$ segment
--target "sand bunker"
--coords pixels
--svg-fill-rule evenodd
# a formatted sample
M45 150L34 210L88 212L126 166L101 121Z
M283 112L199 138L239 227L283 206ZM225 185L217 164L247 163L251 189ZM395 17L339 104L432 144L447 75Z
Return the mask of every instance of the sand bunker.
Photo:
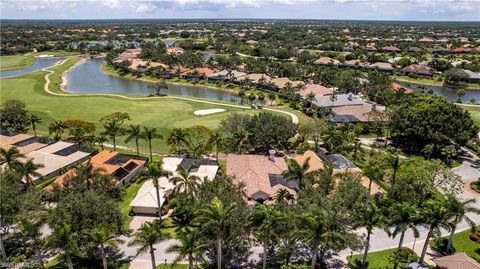
M198 110L194 111L194 114L200 116L213 114L223 112L226 110L224 109L205 109L203 110Z

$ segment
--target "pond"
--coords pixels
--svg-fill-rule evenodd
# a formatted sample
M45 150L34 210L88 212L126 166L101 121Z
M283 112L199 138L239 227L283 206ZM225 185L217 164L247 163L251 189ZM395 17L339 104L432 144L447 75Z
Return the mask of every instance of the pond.
M442 86L426 85L419 84L410 82L399 82L399 83L411 88L415 90L416 89L421 86L426 88L427 89L431 89L435 93L442 96L446 97L450 100L452 101L456 101L457 99L457 89ZM465 89L465 94L462 98L462 102L465 103L469 103L471 98L474 97L478 103L480 100L480 90L469 90Z
M148 87L150 83L143 81L126 79L107 74L102 71L101 67L104 62L100 57L96 59L87 59L84 63L77 66L68 72L67 77L68 82L67 91L75 93L118 93L141 94L147 95L152 92ZM173 84L169 84L168 94L202 98L214 100L235 101L239 98L232 93L227 91L202 86Z
M32 72L48 67L53 66L63 58L53 57L46 57L44 58L36 58L35 62L29 67L19 69L0 71L0 78L9 78L18 76Z

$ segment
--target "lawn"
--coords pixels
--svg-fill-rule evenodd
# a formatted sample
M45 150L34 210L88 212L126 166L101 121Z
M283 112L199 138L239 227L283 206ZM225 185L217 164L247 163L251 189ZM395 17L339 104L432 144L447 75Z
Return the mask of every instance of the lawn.
M7 56L0 56L0 70L4 71L5 70L20 69L28 67L32 65L36 58L32 55L25 56L23 55L9 55Z
M157 266L156 269L186 269L188 268L188 264L174 264L176 265L168 264L167 262L166 266L163 262L162 264Z
M16 99L26 104L28 110L42 118L42 123L38 124L37 130L40 135L48 135L48 125L55 120L80 119L93 122L99 132L103 129L99 121L103 116L119 111L130 113L131 121L125 124L139 124L143 126L155 127L165 138L171 129L179 127L183 128L198 125L202 125L215 130L219 122L233 112L242 112L244 109L231 107L225 112L204 116L194 116L193 111L201 109L209 109L221 107L221 105L209 104L192 101L181 100L168 97L137 100L129 100L112 96L53 96L43 91L45 70L32 73L13 78L0 79L1 92L0 97L3 102L10 99ZM59 74L73 65L77 60L68 60L65 65L51 68L59 73L50 75L53 89L60 81ZM154 151L158 153L168 153L168 147L158 139L152 143ZM148 152L148 144L142 140L140 146L143 152ZM257 113L260 111L246 109L244 113ZM133 141L126 145L134 148ZM122 139L116 139L121 144L125 144Z
M470 112L472 118L476 125L480 127L480 106L467 106L461 105L464 109Z
M367 260L369 269L389 269L393 268L393 264L390 263L389 258L392 254L396 248L395 249L391 249L369 253ZM361 268L361 263L363 258L363 254L357 254L352 256L348 256L347 258L349 265L353 268ZM414 252L412 259L413 260L419 259ZM397 267L401 269L401 266Z
M480 262L480 246L479 242L475 242L471 240L470 240L469 236L471 235L470 229L465 231L461 232L455 234L453 240L453 247L455 252L465 252L467 255ZM436 241L431 239L430 244L434 249L435 247ZM447 238L448 237L444 237L444 241L446 242ZM477 230L479 226L477 226Z

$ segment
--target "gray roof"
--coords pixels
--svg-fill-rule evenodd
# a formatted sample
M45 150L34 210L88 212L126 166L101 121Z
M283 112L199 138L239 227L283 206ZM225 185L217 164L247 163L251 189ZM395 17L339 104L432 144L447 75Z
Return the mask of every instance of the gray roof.
M337 94L339 95L335 95L336 99L333 103L333 107L343 106L356 105L361 105L365 103L364 101L357 96L349 94ZM313 101L313 104L324 107L332 107L332 100L330 99L332 95L325 96L317 94L315 96L315 101Z
M469 79L480 79L480 73L476 73L469 70L463 69L464 72L468 75Z
M352 163L352 162L342 155L340 154L330 154L326 156L326 157L336 170L337 169L354 168L358 167L356 165Z

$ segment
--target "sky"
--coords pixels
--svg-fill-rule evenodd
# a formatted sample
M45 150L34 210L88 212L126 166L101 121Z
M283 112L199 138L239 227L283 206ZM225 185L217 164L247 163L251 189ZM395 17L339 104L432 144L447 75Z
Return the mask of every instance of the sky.
M0 0L0 18L5 19L175 19L222 18L226 19L243 18L274 19L337 19L360 20L395 20L418 21L480 21L480 0Z

